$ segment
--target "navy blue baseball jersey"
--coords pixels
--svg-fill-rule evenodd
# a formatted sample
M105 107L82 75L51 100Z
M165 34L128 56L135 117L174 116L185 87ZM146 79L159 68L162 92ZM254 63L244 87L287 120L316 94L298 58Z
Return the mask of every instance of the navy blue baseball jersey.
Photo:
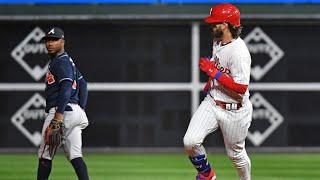
M59 104L59 96L60 86L58 85L64 81L68 81L72 82L72 89L70 98L68 102L66 103L72 103L79 104L79 90L78 86L79 80L83 78L81 74L70 57L69 58L68 54L65 52L60 55L52 59L51 60L49 64L48 69L46 76L45 82L46 86L45 90L46 104L46 112L47 112L53 107L57 107Z

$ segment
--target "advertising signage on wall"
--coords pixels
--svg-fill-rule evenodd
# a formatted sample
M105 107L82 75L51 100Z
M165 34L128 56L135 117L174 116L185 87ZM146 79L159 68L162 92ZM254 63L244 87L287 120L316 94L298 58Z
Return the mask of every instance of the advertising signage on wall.
M182 4L187 3L185 4L192 3L196 4L203 3L218 3L225 2L251 4L259 4L263 3L278 4L296 4L294 3L301 4L305 4L309 3L311 4L320 3L320 0L234 0L230 1L218 0L0 0L0 4L58 4L95 4L99 3L104 4L154 4L158 3L160 4L177 3Z

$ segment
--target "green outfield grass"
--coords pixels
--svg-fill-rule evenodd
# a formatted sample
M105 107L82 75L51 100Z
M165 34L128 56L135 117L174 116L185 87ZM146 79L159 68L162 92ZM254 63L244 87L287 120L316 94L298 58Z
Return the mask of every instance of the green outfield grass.
M184 154L111 154L86 154L85 158L90 174L91 180L181 180L190 180L194 179L195 171ZM253 180L320 180L320 154L251 154L252 164ZM0 154L0 180L36 180L37 159L36 155L16 155ZM219 180L237 180L236 172L230 160L223 154L210 154L209 159L216 171ZM77 180L70 163L66 161L63 155L59 154L55 159L50 180Z

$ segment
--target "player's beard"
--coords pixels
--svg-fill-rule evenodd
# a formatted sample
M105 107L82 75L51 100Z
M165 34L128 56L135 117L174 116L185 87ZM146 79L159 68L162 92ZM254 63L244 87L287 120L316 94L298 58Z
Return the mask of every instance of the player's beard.
M213 41L216 42L221 40L223 35L223 33L221 29L217 29L213 31L212 30Z

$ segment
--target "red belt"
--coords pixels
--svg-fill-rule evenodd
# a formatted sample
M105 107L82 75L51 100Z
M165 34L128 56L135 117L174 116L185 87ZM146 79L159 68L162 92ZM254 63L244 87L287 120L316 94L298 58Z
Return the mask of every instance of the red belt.
M242 104L240 103L227 103L222 101L214 100L217 106L221 107L222 109L229 110L237 110L241 108L242 106Z

